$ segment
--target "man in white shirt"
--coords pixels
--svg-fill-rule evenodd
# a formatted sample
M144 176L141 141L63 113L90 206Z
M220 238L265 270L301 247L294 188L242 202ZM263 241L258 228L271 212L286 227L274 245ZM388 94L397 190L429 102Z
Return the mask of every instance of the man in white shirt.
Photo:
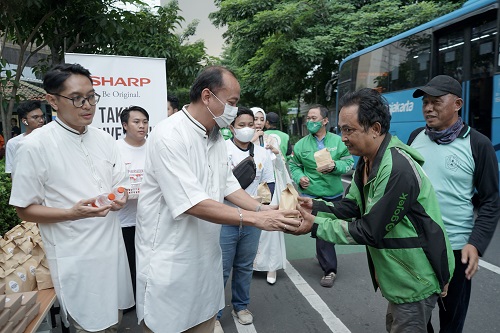
M12 173L13 166L13 162L17 148L18 144L24 137L28 135L34 130L41 127L45 124L45 118L43 113L41 109L41 102L36 100L29 100L20 104L17 109L17 115L21 118L21 122L25 125L26 129L25 133L16 136L12 138L7 142L6 146L6 150L5 173Z
M120 114L120 118L125 136L125 138L117 141L119 150L128 172L131 184L131 188L128 190L129 198L126 204L118 213L122 228L123 237L125 244L131 276L134 293L135 296L136 285L135 240L135 231L137 211L137 204L140 190L140 186L143 177L146 154L146 138L149 127L149 114L144 108L137 106L131 106L122 110Z
M127 196L108 205L91 207L98 195L112 192L114 188L121 186L128 188L130 183L115 141L109 134L90 125L100 96L94 91L89 71L77 64L59 64L45 74L44 81L47 101L57 113L57 118L49 124L33 132L20 143L16 155L16 162L12 176L13 182L10 204L16 207L18 215L22 220L38 222L54 286L61 308L62 319L68 327L68 319L75 327L77 332L117 332L122 309L131 307L134 303L129 269L119 221L115 212L125 204Z
M219 127L226 127L233 121L237 111L236 105L240 97L240 86L233 73L224 67L214 66L205 69L196 79L190 90L190 104L157 125L148 140L144 178L139 199L136 233L137 285L137 308L138 320L143 323L145 332L171 333L186 332L213 332L216 313L224 307L224 298L221 250L219 244L220 224L249 225L268 230L295 230L302 222L297 218L285 218L290 215L298 216L295 210L279 211L262 206L245 192L232 174L228 159L226 145L219 131ZM224 198L241 208L230 207L222 203Z

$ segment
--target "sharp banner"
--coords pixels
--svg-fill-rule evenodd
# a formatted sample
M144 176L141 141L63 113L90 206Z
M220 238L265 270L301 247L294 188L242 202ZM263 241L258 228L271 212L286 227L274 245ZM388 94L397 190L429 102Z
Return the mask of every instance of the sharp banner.
M90 71L93 85L96 93L100 95L100 100L96 107L92 125L102 129L107 132L116 139L125 138L120 121L120 114L123 109L133 105L143 107L149 114L149 133L156 124L167 117L167 91L165 58L147 58L109 55L98 55L65 53L65 63L78 63Z

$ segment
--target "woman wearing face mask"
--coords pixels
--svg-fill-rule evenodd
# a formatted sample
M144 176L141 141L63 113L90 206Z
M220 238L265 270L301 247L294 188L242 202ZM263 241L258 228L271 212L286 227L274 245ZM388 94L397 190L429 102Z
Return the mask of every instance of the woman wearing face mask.
M270 155L276 180L271 202L272 205L278 205L281 192L287 185L292 182L287 170L285 162L280 150L278 141L279 137L265 134L263 131L266 120L266 115L263 109L257 107L253 107L254 118L256 133L253 139L253 143L257 145L261 144L265 147ZM254 270L267 272L267 282L272 285L276 283L277 277L277 270L285 268L286 262L286 254L284 236L283 232L269 232L263 231L260 238L259 245L256 257L254 261Z
M251 324L253 320L252 313L247 309L250 298L249 294L253 270L253 263L257 250L261 230L254 227L244 226L221 225L220 244L222 252L224 285L225 285L232 269L232 301L233 309L232 314L243 325ZM265 148L255 145L251 141L255 133L253 112L249 109L244 107L239 107L236 117L229 127L234 137L226 141L228 155L232 168L236 167L241 161L248 157L253 146L254 161L256 166L256 176L253 182L244 190L252 196L256 196L258 185L265 182L274 189L274 177L272 163ZM223 332L219 320L222 314L222 310L218 313L214 332ZM233 205L226 201L227 205Z

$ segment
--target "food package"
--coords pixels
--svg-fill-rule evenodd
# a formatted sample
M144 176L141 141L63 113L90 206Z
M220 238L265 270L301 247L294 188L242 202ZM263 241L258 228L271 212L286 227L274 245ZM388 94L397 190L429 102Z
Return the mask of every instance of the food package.
M327 147L322 149L314 153L314 157L316 162L317 168L315 169L319 172L322 172L326 170L328 170L334 167L335 163L332 159L331 155Z
M279 205L279 209L282 210L296 210L297 208L298 202L298 198L299 194L298 193L292 184L287 184L287 186L281 193L281 195ZM291 215L289 216L285 216L288 217L298 217L298 215Z
M264 204L269 204L271 201L271 197L272 195L269 187L267 183L262 183L258 185L257 195L261 198L261 203Z

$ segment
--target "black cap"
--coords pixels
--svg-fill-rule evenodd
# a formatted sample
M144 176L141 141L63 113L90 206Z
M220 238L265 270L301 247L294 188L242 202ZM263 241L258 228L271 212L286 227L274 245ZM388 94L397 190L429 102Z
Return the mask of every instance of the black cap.
M268 112L266 116L267 121L268 121L272 124L278 124L279 122L279 115L277 113L273 112Z
M445 75L438 75L432 79L424 86L419 88L413 93L413 97L416 98L420 97L426 94L436 97L442 96L448 94L452 94L458 97L462 98L462 87L460 83L452 77Z

